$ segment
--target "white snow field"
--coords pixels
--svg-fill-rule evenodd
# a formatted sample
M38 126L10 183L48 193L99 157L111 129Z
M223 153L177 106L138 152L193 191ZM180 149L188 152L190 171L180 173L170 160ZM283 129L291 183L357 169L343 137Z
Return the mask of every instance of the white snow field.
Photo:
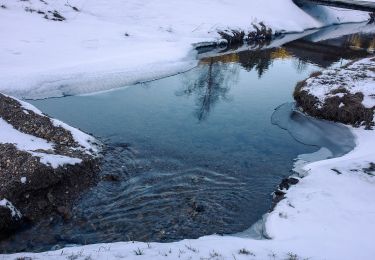
M192 43L209 42L216 42L218 38L217 30L227 28L248 30L252 28L251 23L263 22L276 31L300 32L308 28L316 28L337 23L365 21L368 17L367 13L327 7L307 8L302 10L290 0L240 0L236 1L224 0L198 0L182 1L160 0L110 0L72 0L68 1L36 0L0 0L0 32L2 36L0 42L0 92L24 98L40 98L89 93L111 89L134 83L158 78L187 70L196 65L195 54L192 47ZM52 21L55 10L67 20L61 21Z

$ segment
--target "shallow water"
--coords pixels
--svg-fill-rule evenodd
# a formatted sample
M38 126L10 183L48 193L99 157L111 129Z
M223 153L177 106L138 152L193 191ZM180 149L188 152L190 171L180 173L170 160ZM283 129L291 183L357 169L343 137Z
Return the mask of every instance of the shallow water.
M209 234L231 234L247 229L269 210L271 203L271 194L282 179L290 175L294 160L298 155L315 152L322 147L328 148L333 156L339 156L351 150L355 144L349 129L339 125L308 118L293 110L291 103L295 84L320 68L339 64L350 55L358 58L368 54L363 50L327 53L321 54L316 46L330 45L326 42L312 43L306 38L285 44L281 47L258 51L242 51L219 56L201 59L199 66L188 72L160 80L99 94L32 101L42 111L71 125L93 134L103 141L106 146L101 176L110 174L118 177L118 181L100 181L98 185L84 195L75 205L72 219L64 222L57 217L42 222L0 243L0 251L43 250L70 244L80 244L129 240L148 241L172 241L185 238L195 238ZM348 40L342 40L344 50Z

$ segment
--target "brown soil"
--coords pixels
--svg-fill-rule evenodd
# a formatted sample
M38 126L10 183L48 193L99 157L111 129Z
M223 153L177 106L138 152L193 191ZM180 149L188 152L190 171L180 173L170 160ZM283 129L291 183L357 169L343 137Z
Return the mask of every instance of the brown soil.
M306 86L307 79L298 83L297 84L293 95L298 107L302 108L304 112L311 116L336 122L339 122L357 127L365 125L367 129L371 129L374 124L373 122L374 108L367 108L362 104L363 98L363 94L359 92L354 94L349 93L345 88L340 88L331 92L331 94L343 93L343 97L335 96L326 98L324 104L318 105L319 101L318 98L308 93L308 91L302 89ZM314 73L309 77L317 77L321 75L321 73ZM341 102L345 106L340 106Z
M11 218L9 209L0 206L0 239L7 237L24 223L34 223L40 219L47 217L53 213L57 213L61 215L65 218L69 218L71 214L69 213L74 199L78 198L80 193L95 183L96 179L96 174L99 168L99 159L87 154L82 151L77 149L79 146L73 138L70 132L63 128L54 126L50 119L45 116L39 115L29 110L25 113L24 109L18 101L0 94L0 117L12 125L21 132L42 138L55 143L54 151L43 151L82 159L82 163L74 165L65 165L55 169L40 162L40 158L34 156L24 151L19 151L14 144L0 144L0 200L5 198L11 202L22 214L22 219ZM26 183L21 182L21 177L26 177Z

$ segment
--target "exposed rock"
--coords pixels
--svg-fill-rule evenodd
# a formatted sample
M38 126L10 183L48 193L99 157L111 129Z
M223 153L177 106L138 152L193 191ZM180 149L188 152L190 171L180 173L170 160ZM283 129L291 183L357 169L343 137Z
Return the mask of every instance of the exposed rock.
M100 178L105 181L116 182L120 181L120 177L119 175L111 174L106 174Z
M94 143L94 139L81 132L82 136L87 136L92 143L85 146L77 140L69 128L50 118L40 113L30 105L4 95L0 94L0 118L17 130L22 134L27 134L44 140L51 144L52 149L31 151L20 149L17 144L0 142L0 201L4 199L9 202L20 212L20 216L10 215L8 208L0 206L0 240L15 231L24 222L35 222L54 212L61 214L66 220L72 216L70 209L73 200L77 198L82 191L95 183L97 171L99 167L98 145ZM74 163L68 163L53 165L42 161L40 155L50 155L75 159Z
M299 180L295 178L291 177L289 178L284 178L280 184L279 183L279 188L280 190L284 190L284 189L288 190L290 186L295 185L299 182Z
M284 178L278 186L277 190L274 193L273 191L273 196L271 210L269 211L272 211L279 202L285 198L286 190L287 190L293 185L294 185L298 184L299 180L298 179L293 177L288 177L290 178Z

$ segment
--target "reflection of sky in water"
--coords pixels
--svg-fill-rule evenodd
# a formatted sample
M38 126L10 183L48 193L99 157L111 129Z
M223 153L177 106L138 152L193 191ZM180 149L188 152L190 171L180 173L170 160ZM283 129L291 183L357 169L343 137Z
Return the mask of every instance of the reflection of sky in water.
M107 242L124 240L167 241L185 238L193 238L212 233L233 233L245 230L258 220L270 208L272 192L281 179L290 175L294 159L300 154L317 151L318 147L304 145L298 130L301 126L306 137L316 135L316 122L306 124L302 116L293 122L288 109L278 114L276 123L289 131L272 124L271 119L276 107L287 102L292 102L292 94L296 82L305 78L319 67L291 55L290 50L282 48L252 53L241 53L217 62L217 58L203 60L198 67L186 73L167 78L114 91L94 95L42 100L31 102L44 112L93 134L103 140L107 146L102 174L114 174L120 177L120 182L101 182L84 196L75 209L75 218L67 223L47 221L14 237L15 241L34 240L28 244L15 242L10 246L5 242L0 247L17 249L28 248L45 249L57 244ZM338 134L330 139L310 139L306 144L322 146L329 142L329 148L334 150L337 143L331 140L342 137ZM320 133L330 130L330 126L325 126ZM36 232L43 235L34 236Z

